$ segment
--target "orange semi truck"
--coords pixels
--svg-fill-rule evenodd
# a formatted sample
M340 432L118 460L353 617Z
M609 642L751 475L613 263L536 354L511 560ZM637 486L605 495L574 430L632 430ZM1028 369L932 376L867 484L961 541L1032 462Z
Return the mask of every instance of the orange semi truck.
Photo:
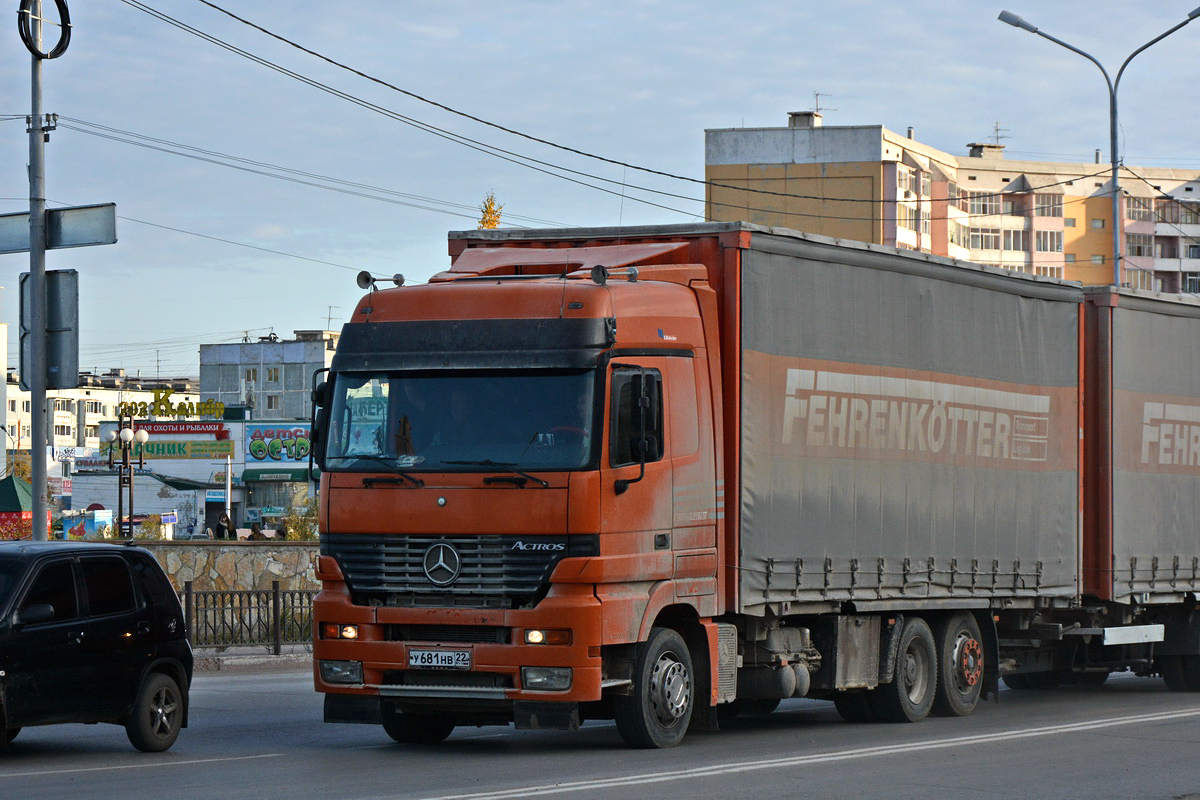
M1114 670L1162 676L1171 690L1200 692L1200 356L1200 304L1121 290L1093 289L924 255L738 223L682 226L451 232L452 267L420 285L371 290L344 326L328 376L314 378L314 456L320 467L320 593L314 602L314 674L327 722L376 723L399 742L433 743L462 726L575 729L583 720L609 718L630 746L664 747L740 713L762 715L790 696L830 700L847 721L915 722L930 714L965 715L999 686L1033 690L1066 681L1099 684Z

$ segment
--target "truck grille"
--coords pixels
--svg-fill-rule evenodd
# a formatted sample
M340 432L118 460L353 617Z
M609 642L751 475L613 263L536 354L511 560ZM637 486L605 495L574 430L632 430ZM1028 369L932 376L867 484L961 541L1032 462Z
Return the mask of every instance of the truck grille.
M511 536L489 535L443 537L439 536L382 534L321 534L321 554L332 556L338 561L356 604L410 607L516 608L533 606L548 589L549 574L563 557L598 555L598 539L595 535L545 536ZM444 587L436 584L425 574L424 561L427 551L437 543L448 543L456 550L461 561L458 577Z
M465 643L490 643L507 644L510 640L510 629L506 627L486 626L418 625L386 625L384 631L384 636L387 641L440 643L448 642Z

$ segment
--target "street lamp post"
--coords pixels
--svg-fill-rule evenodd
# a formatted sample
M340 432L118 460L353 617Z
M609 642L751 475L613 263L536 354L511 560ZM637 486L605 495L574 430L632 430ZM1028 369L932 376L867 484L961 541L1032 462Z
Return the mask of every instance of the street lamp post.
M1001 12L998 18L1002 22L1038 35L1088 59L1100 69L1107 83L1110 103L1110 150L1112 193L1112 240L1114 272L1113 286L1120 286L1122 252L1120 236L1118 133L1118 117L1117 92L1124 70L1135 56L1186 25L1200 15L1200 6L1189 13L1186 19L1140 47L1130 54L1121 65L1114 80L1110 79L1108 72L1096 58L1082 50L1042 31L1019 16L1006 10Z
M119 535L124 532L124 498L127 489L129 501L129 538L133 537L134 495L134 466L132 458L133 446L137 443L137 468L142 468L144 464L142 447L150 439L146 430L136 430L131 417L119 416L117 430L110 430L105 433L105 441L109 443L108 461L110 469L115 466L118 471L118 501L117 530ZM118 448L121 453L119 464L114 462L114 452Z

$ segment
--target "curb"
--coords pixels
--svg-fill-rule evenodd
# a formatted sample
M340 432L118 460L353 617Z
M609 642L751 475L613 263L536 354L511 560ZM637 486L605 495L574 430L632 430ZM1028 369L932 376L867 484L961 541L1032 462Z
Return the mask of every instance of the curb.
M274 670L291 671L312 667L312 654L305 652L299 653L284 653L278 656L271 654L211 654L197 653L194 657L194 672L210 672L243 670L266 671Z

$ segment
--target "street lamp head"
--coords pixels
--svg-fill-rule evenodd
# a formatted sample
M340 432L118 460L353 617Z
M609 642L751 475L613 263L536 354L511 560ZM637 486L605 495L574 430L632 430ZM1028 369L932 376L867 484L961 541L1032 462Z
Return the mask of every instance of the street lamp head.
M128 428L122 428L119 435L119 436L123 444L128 444L134 439L134 433L132 429Z
M149 435L147 431L143 430L139 430L133 435L136 442L140 444L144 444L149 439Z
M998 19L1005 23L1033 33L1038 33L1038 28L1025 20L1021 17L1009 11L1005 10L999 14Z
M105 442L111 443L115 441L117 437L117 431L110 429L105 432L103 437Z
M1187 14L1189 20L1194 19L1200 15L1200 7L1198 7Z

